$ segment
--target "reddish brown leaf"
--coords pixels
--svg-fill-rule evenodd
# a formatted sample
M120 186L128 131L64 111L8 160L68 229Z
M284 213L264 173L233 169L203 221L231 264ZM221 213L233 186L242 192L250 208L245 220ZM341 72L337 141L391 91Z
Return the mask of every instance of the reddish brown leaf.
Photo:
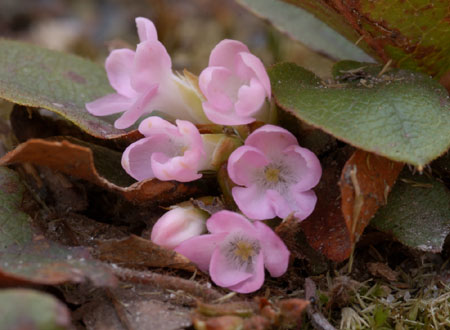
M342 261L349 257L351 250L351 244L349 238L349 233L341 211L340 194L338 184L341 172L345 162L350 154L351 149L339 149L322 161L323 173L321 180L315 189L318 199L314 212L305 220L301 222L301 226L305 233L309 244L328 258L335 261Z
M316 208L310 217L300 224L303 229L311 246L322 253L331 260L340 262L349 257L353 246L379 207L386 203L386 199L398 175L403 167L402 163L393 162L385 158L357 149L344 165L345 158L348 153L332 156L324 161L323 175L321 181L315 190L318 197Z
M196 267L185 257L171 250L166 249L156 244L149 240L133 235L123 240L114 240L102 241L98 243L97 256L99 259L117 264L120 266L137 268L148 267L165 267L195 271Z
M32 139L21 144L14 150L10 152L0 159L0 165L7 165L17 163L31 163L46 166L81 179L86 180L109 190L120 193L127 199L133 202L140 202L152 200L154 203L161 202L167 203L200 193L200 185L196 184L186 184L173 181L160 181L156 179L143 181L135 183L127 187L122 187L110 181L99 174L97 166L110 164L98 164L106 161L100 158L95 164L93 152L90 148L66 141L51 141L40 139ZM124 173L122 168L118 165L116 171ZM119 181L124 182L123 177ZM115 169L108 168L110 171Z
M340 182L342 209L347 226L352 244L358 241L360 236L380 206L385 205L387 201L387 197L404 165L403 163L394 162L383 157L372 154L361 150L357 150L346 163L343 169Z

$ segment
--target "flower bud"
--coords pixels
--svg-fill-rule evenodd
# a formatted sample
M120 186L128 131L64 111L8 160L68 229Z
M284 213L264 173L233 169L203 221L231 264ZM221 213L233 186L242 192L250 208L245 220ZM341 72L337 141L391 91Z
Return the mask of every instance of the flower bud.
M152 230L151 239L154 243L172 250L182 242L188 239L202 234L206 232L206 221L210 214L197 208L191 204L183 203L182 205L176 206L164 214L155 224Z

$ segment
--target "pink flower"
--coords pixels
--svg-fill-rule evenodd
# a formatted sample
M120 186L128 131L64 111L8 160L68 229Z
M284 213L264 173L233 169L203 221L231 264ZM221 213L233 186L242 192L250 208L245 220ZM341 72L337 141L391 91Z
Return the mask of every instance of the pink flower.
M261 220L273 218L276 216L284 218L293 212L299 220L303 220L311 214L315 206L317 198L311 188L317 185L321 176L321 168L319 160L310 150L300 147L295 137L289 132L281 127L270 125L265 125L248 136L244 146L238 148L230 155L227 167L228 173L233 182L243 187L233 187L232 192L233 198L242 212L251 219Z
M115 121L115 127L121 129L127 128L134 124L144 113L148 114L155 110L161 111L175 118L200 122L208 122L201 108L201 100L199 94L187 79L173 73L171 59L164 46L158 41L156 29L151 21L145 18L137 17L136 21L138 33L140 40L135 52L128 49L113 50L106 60L105 67L110 84L115 89L117 93L107 95L85 105L87 109L92 115L103 116L124 112L120 118Z
M270 99L271 93L270 81L263 64L257 57L250 53L247 47L243 43L233 40L223 40L212 50L209 61L209 66L199 75L199 85L202 92L206 98L206 102L203 102L203 106L206 116L214 123L225 125L239 125L251 123L263 112L266 99Z
M202 234L206 232L206 221L208 217L208 213L197 208L192 205L187 206L176 206L164 214L155 224L152 229L151 236L151 240L155 243L169 249L173 249L185 240Z
M126 172L138 181L148 179L157 178L164 181L171 180L176 180L182 182L194 181L202 176L198 172L205 164L205 152L202 138L196 127L191 122L180 120L176 120L176 126L158 117L150 117L141 122L139 130L145 137L133 143L127 147L122 156L122 165Z
M212 281L218 285L240 293L248 293L258 290L264 282L264 266L273 277L279 277L286 272L290 253L281 239L266 225L261 222L252 223L240 214L228 211L220 211L211 216L207 221L206 225L211 234L194 237L181 243L175 250L185 256L193 262L203 271L209 271Z

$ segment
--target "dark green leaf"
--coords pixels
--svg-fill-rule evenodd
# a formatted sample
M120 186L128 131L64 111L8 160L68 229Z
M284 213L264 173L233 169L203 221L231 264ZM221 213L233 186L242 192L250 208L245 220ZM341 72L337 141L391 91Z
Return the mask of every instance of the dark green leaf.
M97 64L73 55L61 53L19 42L6 40L0 40L0 97L11 102L33 107L41 107L52 111L64 117L91 135L102 138L114 138L126 132L116 129L112 124L112 118L91 116L85 109L85 103L92 101L113 91L108 82L104 69Z
M379 230L390 234L396 239L402 243L409 246L423 251L436 252L440 252L447 236L450 232L450 193L442 183L433 179L429 178L425 175L411 175L405 171L400 177L389 196L387 205L379 210L370 224Z
M364 150L384 156L392 160L399 161L422 167L445 152L450 146L450 104L446 90L431 78L418 73L402 70L392 70L380 77L372 74L374 67L361 62L358 72L351 71L346 73L340 70L341 80L330 84L323 82L312 73L291 63L282 63L272 67L269 71L274 95L278 105L307 123L320 128L338 138Z
M66 306L52 296L48 294L33 290L27 289L10 289L6 290L0 290L0 311L1 329L25 329L48 330L56 330L71 329L70 313Z
M237 1L259 16L265 18L279 30L289 35L292 39L297 40L314 50L328 55L333 58L342 59L353 59L359 61L373 61L372 58L352 42L348 40L311 14L299 7L277 0L239 0Z

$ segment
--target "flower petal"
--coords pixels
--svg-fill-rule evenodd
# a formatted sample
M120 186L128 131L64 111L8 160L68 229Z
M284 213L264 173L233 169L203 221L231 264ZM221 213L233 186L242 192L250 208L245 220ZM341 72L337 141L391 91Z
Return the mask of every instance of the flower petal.
M215 46L210 55L209 62L209 66L222 66L227 68L234 72L236 61L237 55L241 52L245 52L249 53L249 50L247 46L241 42L234 40L224 39Z
M262 222L258 221L254 223L254 225L257 231L262 249L262 253L264 256L264 264L265 266L273 277L278 277L282 275L286 272L288 266L290 253L283 241L277 236L273 230Z
M291 145L298 145L297 140L294 135L285 129L278 126L268 124L263 126L259 128L249 135L245 142L245 146L252 146L262 151L264 154L269 155L280 154L280 151L286 148Z
M294 215L297 219L302 220L306 219L313 211L317 201L317 197L313 190L309 190L307 191L297 192L293 191L292 196L291 194L295 206L294 211ZM293 190L295 190L295 186L294 188Z
M142 17L137 17L135 20L137 28L138 35L141 43L142 42L149 40L158 40L157 33L157 31L152 21L146 18Z
M255 119L251 117L240 117L233 113L224 113L218 110L208 102L203 102L203 107L205 114L210 121L217 124L224 125L234 126L235 125L243 125L251 123L255 121Z
M170 57L165 48L159 41L148 40L137 45L135 59L131 79L131 85L136 91L145 92L149 89L149 87L155 84L160 84L164 81L170 79L173 74L171 68L172 65Z
M290 170L292 174L296 179L295 187L296 191L306 191L317 185L320 179L322 172L321 164L316 155L308 149L295 145L291 145L284 150L283 152L285 156L285 163L287 166L291 165Z
M261 252L257 257L254 266L254 275L248 279L242 282L232 286L229 286L228 289L241 293L248 293L256 291L261 288L264 282L265 275L264 272L264 258Z
M222 210L213 214L207 221L206 225L208 230L212 233L230 233L240 231L252 237L254 236L253 231L254 233L255 229L250 221L243 216L237 213L226 210Z
M187 182L194 181L202 177L202 175L198 173L198 166L192 166L183 161L185 157L169 157L163 153L154 153L151 158L151 164L153 172L156 178L163 181L175 180L181 182Z
M158 89L158 85L152 85L154 86L149 86L149 90L144 94L137 98L133 105L126 111L124 113L120 118L115 121L114 126L119 129L124 129L129 127L135 123L144 113L146 108L151 101L157 93Z
M231 111L233 107L233 104L228 95L223 91L225 90L224 85L227 84L231 74L231 71L225 68L221 67L209 67L202 71L199 77L199 86L202 92L208 100L208 104L212 107L217 111L225 113Z
M251 219L258 220L262 220L274 218L276 216L266 192L256 185L253 185L248 187L235 187L232 189L232 193L234 200L244 215Z
M191 238L183 242L174 249L177 252L185 256L199 267L202 271L207 272L209 269L210 260L214 250L221 241L226 237L226 233L203 235Z
M105 116L125 111L131 108L133 104L134 100L126 97L119 94L110 94L93 101L86 104L86 108L91 115L100 116Z
M163 135L154 135L154 136L141 139L133 143L127 147L122 156L122 166L127 173L136 180L141 181L147 179L151 179L155 177L151 165L151 155L155 152L159 152L165 150L166 146L169 142L167 137Z
M233 151L228 160L227 167L228 174L233 182L239 185L247 186L251 185L255 177L255 171L269 164L269 161L265 155L259 150L253 147L249 146L242 146Z
M157 134L161 134L173 136L173 135L178 136L180 135L177 127L173 124L159 117L155 116L152 116L145 119L140 123L139 128L139 132L145 136L149 136Z
M112 51L105 61L105 67L109 81L112 87L120 94L131 98L136 96L136 92L134 90L131 85L131 77L133 68L133 64L135 57L135 52L131 50L127 49L118 49Z
M238 100L235 104L235 108L236 114L242 117L248 117L253 115L259 111L264 103L266 97L265 92L263 87L259 81L255 79L251 79L250 86L244 85L239 89L238 96Z
M242 60L248 67L252 69L258 80L262 85L269 100L270 100L271 96L271 89L270 80L268 76L267 72L263 64L259 58L254 55L250 53L243 52L243 53L238 54Z
M254 275L246 271L233 265L228 258L224 255L219 247L215 249L212 255L209 270L210 275L213 282L218 285L222 287L228 287L239 283L248 279Z

